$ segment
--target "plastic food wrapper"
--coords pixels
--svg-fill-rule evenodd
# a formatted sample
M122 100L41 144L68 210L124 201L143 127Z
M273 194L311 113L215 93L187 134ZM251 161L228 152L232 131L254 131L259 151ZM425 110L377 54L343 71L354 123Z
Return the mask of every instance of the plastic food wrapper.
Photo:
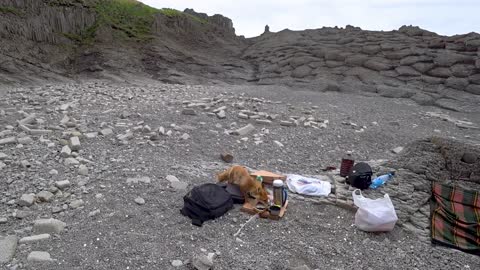
M354 204L358 207L355 217L355 224L360 230L371 232L384 232L393 230L394 227L398 219L394 206L388 194L385 194L383 198L373 199L367 198L362 195L361 190L357 189L352 192Z
M305 177L300 175L293 174L289 174L287 177L287 185L290 191L300 194L312 196L328 196L331 192L331 184L330 182L314 178Z

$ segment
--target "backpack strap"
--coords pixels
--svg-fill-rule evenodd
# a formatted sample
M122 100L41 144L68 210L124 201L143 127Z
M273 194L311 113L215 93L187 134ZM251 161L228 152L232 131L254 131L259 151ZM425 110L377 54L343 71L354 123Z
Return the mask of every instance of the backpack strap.
M200 227L204 224L203 223L200 219L192 218L192 225L194 225Z

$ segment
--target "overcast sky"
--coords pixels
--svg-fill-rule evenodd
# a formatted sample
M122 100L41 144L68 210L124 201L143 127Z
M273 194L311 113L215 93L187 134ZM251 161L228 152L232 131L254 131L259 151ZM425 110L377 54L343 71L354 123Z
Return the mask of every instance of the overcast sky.
M183 11L186 8L192 8L198 12L203 12L209 15L221 14L233 20L237 35L243 35L247 37L257 36L262 33L266 24L270 26L271 31L276 32L287 28L293 30L313 29L325 26L335 26L344 27L349 24L354 26L358 26L365 30L390 30L397 29L403 25L416 25L439 34L448 35L460 34L472 32L480 32L480 0L189 0L140 0L148 5L158 8L170 7Z

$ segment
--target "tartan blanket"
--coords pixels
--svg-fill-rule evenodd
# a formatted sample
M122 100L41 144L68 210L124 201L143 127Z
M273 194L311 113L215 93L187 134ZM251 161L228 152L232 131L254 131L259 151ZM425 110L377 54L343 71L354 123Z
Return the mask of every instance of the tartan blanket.
M431 233L432 243L442 244L448 246L473 254L480 255L480 192L472 190L466 190L458 187L432 182L432 196L430 201L431 215Z

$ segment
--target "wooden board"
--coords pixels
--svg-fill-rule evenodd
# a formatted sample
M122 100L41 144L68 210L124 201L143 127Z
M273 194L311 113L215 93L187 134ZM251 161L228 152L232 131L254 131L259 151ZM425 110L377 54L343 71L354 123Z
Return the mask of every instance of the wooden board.
M288 204L288 200L287 200L281 209L279 214L278 216L272 215L270 215L269 211L266 211L260 214L260 217L263 218L267 218L273 220L278 220L283 217L286 211ZM249 203L248 202L244 203L240 211L253 215L257 214L257 212L253 206Z
M285 181L286 181L286 176L273 173L268 171L261 170L259 171L255 171L250 174L251 176L255 178L258 176L262 176L264 183L272 185L270 184L272 184L274 180L279 179Z

